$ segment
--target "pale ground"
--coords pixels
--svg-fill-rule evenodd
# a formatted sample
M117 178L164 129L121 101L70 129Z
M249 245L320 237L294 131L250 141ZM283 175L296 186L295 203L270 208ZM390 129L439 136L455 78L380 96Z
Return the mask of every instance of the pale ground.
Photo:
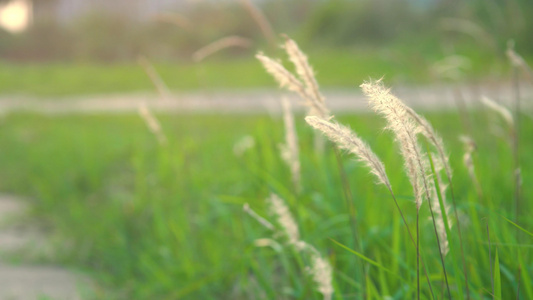
M43 238L43 233L37 228L26 225L22 225L17 221L24 217L26 206L22 200L12 196L0 194L0 300L36 300L40 299L61 300L76 300L81 299L81 292L87 284L81 276L58 267L54 266L23 263L11 263L8 258L10 254L19 251L38 253L45 250L47 241Z
M118 113L136 111L140 103L145 103L155 111L174 113L209 112L222 113L272 113L276 114L280 112L279 98L283 95L278 89L259 89L261 90L227 91L203 91L191 93L172 94L167 97L160 97L154 93L140 93L50 98L46 99L20 95L12 96L0 96L0 113L6 113L14 111L34 111L47 114L84 113ZM500 103L511 104L515 96L511 82L485 82L481 84L453 85L437 85L418 87L394 87L393 92L409 105L418 110L424 111L439 110L456 110L458 106L473 107L479 107L481 96L486 96ZM343 113L368 111L367 102L360 90L355 88L350 90L328 90L324 92L328 106L335 114ZM520 94L524 107L530 109L533 97L533 85L529 82L522 82ZM297 101L298 97L288 94Z

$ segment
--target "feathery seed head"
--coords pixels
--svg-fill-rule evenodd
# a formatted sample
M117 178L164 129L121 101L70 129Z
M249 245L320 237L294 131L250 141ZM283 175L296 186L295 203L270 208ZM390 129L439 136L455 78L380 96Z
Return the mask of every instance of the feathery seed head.
M272 59L266 56L261 53L257 53L256 57L263 65L267 72L271 74L275 79L281 87L285 87L289 90L296 92L305 98L305 90L301 82L295 77L278 61Z
M497 103L489 98L485 96L483 96L481 100L483 104L497 113L503 118L510 128L514 128L514 120L512 114L506 107L502 105Z
M299 153L298 140L294 122L294 120L289 100L283 96L281 100L283 112L283 116L285 128L285 144L280 145L281 151L281 155L283 159L289 167L291 172L291 175L294 187L298 193L301 189L301 181Z
M449 159L446 153L445 149L444 144L441 137L437 133L427 119L420 115L415 112L411 107L405 106L407 112L414 121L418 124L417 128L417 132L421 133L430 143L436 149L438 154L435 162L440 162L441 166L440 170L444 169L450 181L452 177L452 170L449 164Z
M295 66L297 77L285 69L281 63L273 60L260 53L255 56L263 63L266 70L277 80L281 87L285 87L297 93L305 100L305 104L309 109L309 115L316 115L328 120L330 113L325 104L325 99L322 95L319 90L318 84L315 78L314 72L308 62L307 58L294 41L286 37L286 42L283 47L286 51L290 60Z
M311 262L311 267L309 271L313 277L313 279L317 285L319 291L323 296L323 300L330 300L334 291L332 283L332 270L331 266L327 260L323 258L317 253L312 255Z
M156 136L160 145L166 145L168 141L166 136L163 132L161 128L161 126L158 120L157 119L148 108L145 102L142 103L138 105L138 112L141 117L145 122L150 131Z
M383 164L377 156L364 141L357 136L352 130L335 122L330 122L314 116L309 116L304 119L309 125L325 134L331 141L337 144L339 148L344 149L355 155L362 162L370 168L372 174L374 174L378 180L378 182L384 184L387 188L391 189L391 186Z
M295 41L285 36L285 45L283 46L287 53L291 62L294 64L296 71L299 77L304 83L306 87L307 93L313 97L315 101L323 103L324 99L319 90L318 84L316 80L314 72L308 61L307 57L299 48Z
M519 54L514 51L515 44L513 40L508 40L507 45L506 54L509 60L514 67L528 67L526 62L524 60Z
M427 159L424 155L417 141L416 136L420 129L409 115L405 104L395 96L390 93L390 90L385 88L380 80L373 82L366 82L361 85L364 94L368 97L371 108L378 113L384 116L388 124L386 128L392 131L395 135L395 139L398 144L405 163L404 164L407 175L413 188L417 209L421 209L420 208L424 194L428 199L427 168Z
M269 205L270 212L276 216L278 224L282 227L288 239L290 244L294 246L298 249L302 247L302 242L300 241L300 237L298 227L289 210L289 209L281 198L275 194L271 194L267 201Z

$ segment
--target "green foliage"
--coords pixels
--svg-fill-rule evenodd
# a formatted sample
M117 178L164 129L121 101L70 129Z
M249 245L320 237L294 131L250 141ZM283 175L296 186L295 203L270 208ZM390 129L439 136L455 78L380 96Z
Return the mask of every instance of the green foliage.
M24 64L0 62L0 94L26 94L49 97L74 95L148 91L154 91L153 84L140 66L134 63L92 64L88 62L72 63L54 63ZM355 88L357 83L367 79L385 77L390 84L425 83L439 81L439 76L433 72L432 66L442 58L437 46L431 38L417 45L417 52L409 45L401 44L377 50L365 47L343 48L336 49L310 48L309 56L312 64L318 72L317 79L324 88ZM169 88L177 92L204 89L222 88L226 89L239 88L271 87L274 83L272 79L262 68L253 55L256 51L251 49L245 57L220 60L214 57L197 64L184 61L177 61L172 63L154 62L156 69ZM457 47L457 53L469 59L471 66L462 72L465 79L474 80L487 77L496 78L510 72L507 61L494 56L490 49L468 47Z
M419 19L412 6L406 1L357 1L335 0L323 2L314 11L306 25L306 31L309 38L313 39L317 42L324 42L335 45L349 45L366 43L377 44L389 43L399 37L404 36L406 32L411 32L421 27L416 26Z
M3 191L25 195L34 206L34 213L69 243L58 247L57 261L89 270L97 280L102 298L105 290L112 290L111 299L248 299L265 297L271 299L320 299L299 258L279 239L279 247L258 247L253 243L259 238L276 238L241 210L246 202L261 216L271 219L265 208L264 199L273 191L286 199L298 219L303 239L316 247L333 264L336 290L334 297L347 298L365 291L375 298L412 299L416 297L415 250L388 193L383 187L374 185L372 176L349 156L342 159L354 195L361 246L357 252L349 229L349 221L333 151L329 146L324 154L315 153L312 144L313 131L304 124L300 115L296 119L300 140L304 190L300 196L292 192L289 172L279 155L277 145L284 139L282 121L265 116L163 115L158 116L171 143L161 148L138 116L46 116L19 114L3 117L0 129L0 187ZM478 199L461 159L463 151L457 137L463 130L456 114L429 114L428 118L442 135L450 153L454 176L454 187L462 227L472 300L490 298L491 277L500 274L502 299L515 298L518 266L521 266L521 293L530 293L527 283L532 274L531 237L500 216L512 217L512 166L511 151L505 139L496 138L486 131L491 125L483 113L471 115L474 126L472 134L478 145L475 163L486 198ZM410 188L390 135L381 131L383 123L375 115L339 116L339 121L352 127L367 141L384 161L391 182L410 227L414 228L416 208L413 203ZM422 251L435 294L441 295L443 278L427 209L425 204L420 211ZM533 181L533 158L527 154L532 148L533 122L523 118L521 135L522 170L524 183ZM446 257L453 297L465 291L455 290L456 282L463 280L461 268L452 268L459 261L458 240L454 226L451 230L450 251L457 253ZM494 269L499 265L500 272L490 273L485 228L486 221L491 229L491 243L498 254ZM256 145L238 157L233 152L234 145L245 135L252 135ZM514 223L531 232L530 204L524 202L523 213ZM364 266L366 271L364 278L354 280L355 269ZM524 184L523 197L529 200L533 195L531 187ZM422 279L423 298L429 298L427 283Z

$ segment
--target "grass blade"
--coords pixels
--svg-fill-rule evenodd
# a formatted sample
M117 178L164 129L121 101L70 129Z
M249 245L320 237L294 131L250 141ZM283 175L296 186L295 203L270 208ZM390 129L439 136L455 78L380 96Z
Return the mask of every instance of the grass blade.
M533 237L533 233L530 232L525 229L514 222L503 216L501 217L503 218L510 223L525 233Z
M395 277L399 277L396 274L379 263L354 250L342 244L331 238L330 239L331 241L335 243L335 244L357 256L372 265L382 270L395 276Z
M501 290L501 279L499 262L498 251L496 250L494 266L494 299L502 299Z

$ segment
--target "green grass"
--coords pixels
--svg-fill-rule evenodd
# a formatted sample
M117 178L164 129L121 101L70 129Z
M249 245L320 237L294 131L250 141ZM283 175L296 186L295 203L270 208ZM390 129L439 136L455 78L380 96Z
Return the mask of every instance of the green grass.
M113 64L54 63L28 64L0 62L0 94L21 94L48 97L145 91L153 91L153 85L140 66L134 63ZM337 88L353 88L370 77L375 78L386 77L389 83L413 83L424 84L439 80L431 71L432 64L445 57L434 44L424 47L420 46L421 52L406 51L403 46L383 47L379 48L357 47L341 49L335 49L308 47L303 49L309 54L312 64L318 72L317 78L324 87ZM253 56L254 52L239 58L230 58L212 57L198 64L188 62L156 63L155 67L170 88L178 92L202 89L223 89L269 87L274 85L273 81ZM474 79L486 78L506 71L505 60L499 59L490 52L464 46L456 52L471 59L471 67L465 70L465 78Z
M333 151L329 147L322 156L313 150L313 131L305 125L300 115L296 119L300 139L303 182L303 193L298 197L292 192L289 171L279 157L278 146L284 139L282 121L265 116L161 115L160 120L170 142L167 147L161 148L137 116L61 116L51 117L29 114L14 114L3 117L0 129L0 187L2 191L28 196L34 208L34 213L69 243L58 248L57 262L85 269L98 280L97 297L104 299L320 299L302 265L302 261L278 238L282 251L254 246L255 239L275 237L242 211L242 204L247 203L262 216L272 219L265 210L264 199L273 191L288 202L299 223L303 239L316 247L334 265L335 299L355 299L364 290L375 298L414 299L416 294L415 252L387 190L372 183L374 179L365 168L345 154L343 161L353 194L362 248L356 250L365 260L330 240L355 250ZM496 279L503 300L516 298L518 266L521 267L521 299L533 298L530 279L533 274L531 237L504 218L512 219L512 162L510 149L504 138L496 137L487 130L495 123L483 113L474 113L472 117L474 128L473 137L479 143L475 161L485 198L478 199L462 162L463 148L457 136L464 133L457 114L429 114L428 118L442 135L451 157L455 193L462 226L472 299L491 299L491 278ZM408 181L402 170L402 163L389 133L382 132L384 121L373 115L339 116L341 122L348 124L364 138L384 161L394 189L412 231L414 227L416 210ZM516 223L530 233L533 229L528 200L532 198L533 162L532 119L523 118L521 135L522 171L524 185L522 214ZM441 299L445 289L427 205L423 205L421 211L421 247L436 296ZM456 230L454 225L450 241L452 253L445 258L453 297L463 294L455 288L462 277ZM256 146L238 157L233 153L233 146L245 135L253 136ZM493 265L491 274L485 225L490 227ZM423 299L430 299L426 281L421 278ZM364 266L366 280L358 270Z

